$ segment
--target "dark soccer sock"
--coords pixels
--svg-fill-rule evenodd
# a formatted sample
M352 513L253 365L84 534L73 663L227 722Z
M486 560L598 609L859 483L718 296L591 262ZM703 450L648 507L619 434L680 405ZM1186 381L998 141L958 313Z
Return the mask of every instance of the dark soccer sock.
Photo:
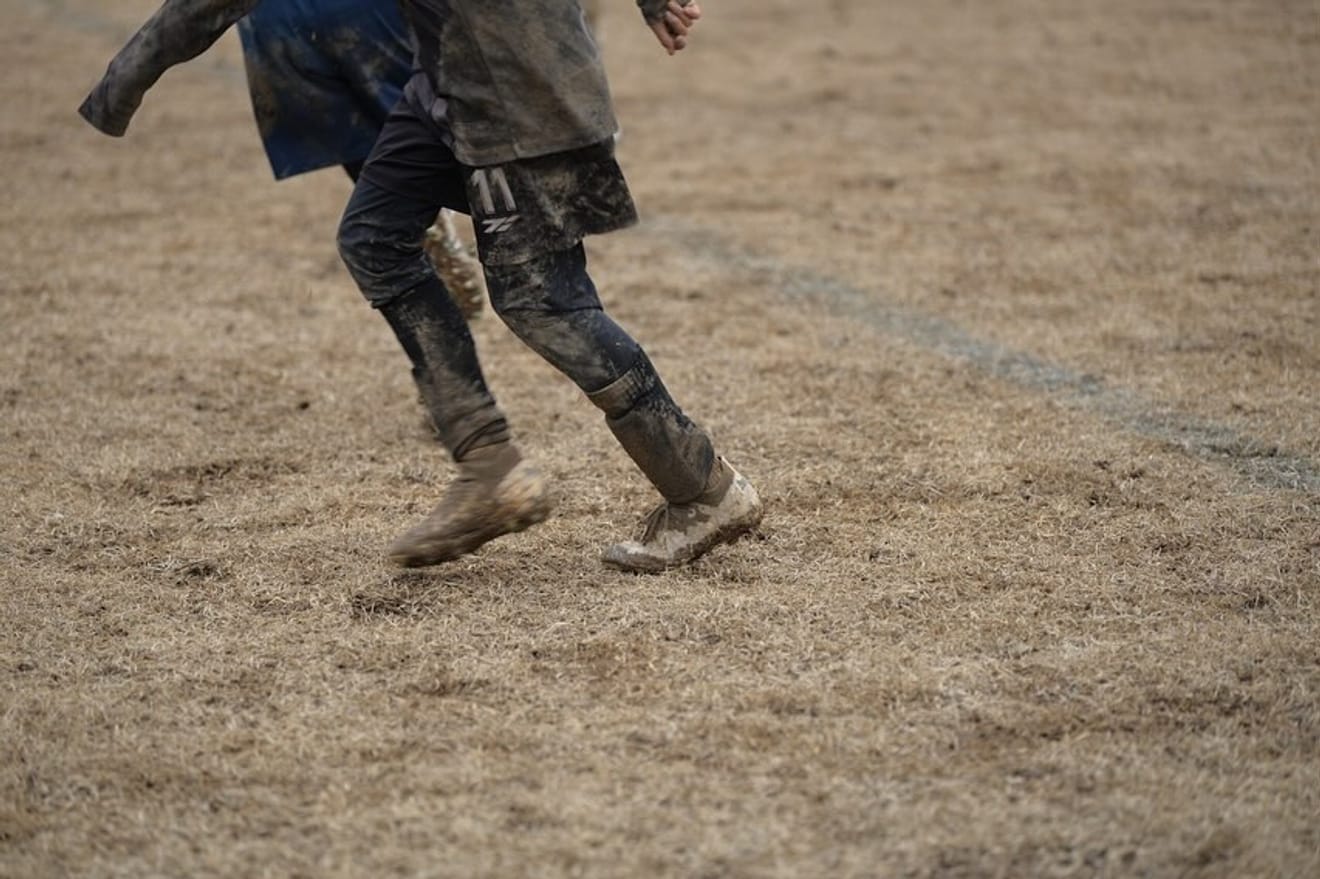
M655 487L671 503L688 503L700 497L706 489L716 457L709 435L687 417L670 395L646 354L639 349L637 359L631 368L610 384L588 394L588 398L605 413L607 425L620 444Z
M412 363L412 374L442 442L458 462L471 450L509 441L509 430L507 422L486 385L476 353L475 345L466 321L439 281L431 278L381 307L381 311Z

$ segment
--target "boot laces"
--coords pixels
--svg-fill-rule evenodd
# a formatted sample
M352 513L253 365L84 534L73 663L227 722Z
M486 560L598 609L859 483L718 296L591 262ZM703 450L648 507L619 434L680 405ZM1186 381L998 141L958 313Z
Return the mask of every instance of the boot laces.
M642 523L642 534L640 542L644 543L650 543L659 535L666 532L680 532L684 530L687 520L692 517L693 507L689 504L678 504L670 502L662 502L648 513Z
M670 504L665 501L658 505L643 519L642 526L641 543L650 543L658 533L668 528L670 517Z

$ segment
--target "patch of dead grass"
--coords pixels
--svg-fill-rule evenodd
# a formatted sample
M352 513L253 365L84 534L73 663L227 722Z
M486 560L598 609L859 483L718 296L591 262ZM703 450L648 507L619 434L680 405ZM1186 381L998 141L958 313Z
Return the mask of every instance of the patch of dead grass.
M493 388L562 495L551 521L434 571L394 572L380 558L385 542L431 506L449 470L420 424L401 354L337 267L330 243L346 189L330 176L267 182L230 45L163 82L124 143L94 137L71 114L115 40L13 3L4 45L22 76L5 79L7 180L9 250L0 283L0 615L0 875L1301 876L1318 871L1320 507L1314 494L1273 488L1043 392L998 381L911 338L859 324L776 289L773 270L676 249L647 229L590 243L596 275L611 310L645 342L673 391L759 486L769 511L758 533L683 570L643 579L603 570L595 554L646 510L651 495L582 396L488 318L475 327ZM727 2L688 56L683 126L655 112L650 64L617 64L616 87L627 133L621 148L644 213L688 216L785 265L810 267L886 304L909 308L1300 455L1316 453L1313 112L1314 22L1296 3L1178 7L832 3L826 12ZM612 26L606 52L626 61L647 35ZM98 12L127 26L150 10L119 2Z

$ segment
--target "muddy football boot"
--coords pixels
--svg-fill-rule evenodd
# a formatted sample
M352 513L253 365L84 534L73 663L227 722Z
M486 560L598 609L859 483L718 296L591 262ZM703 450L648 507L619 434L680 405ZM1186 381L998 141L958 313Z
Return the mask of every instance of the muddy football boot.
M423 249L438 275L466 318L470 320L481 314L486 298L484 274L480 263L458 237L447 217L442 216L435 224L427 230L423 244Z
M546 479L539 470L520 458L516 450L505 445L474 450L459 465L459 474L450 485L438 506L420 523L395 540L388 550L391 560L407 568L439 564L472 552L485 543L502 535L523 530L546 519L552 509Z
M664 502L644 518L641 539L614 544L605 550L602 562L611 567L630 572L656 572L691 562L717 545L732 542L755 527L762 519L763 507L756 491L747 480L722 458L718 458L709 489L692 502L682 503Z

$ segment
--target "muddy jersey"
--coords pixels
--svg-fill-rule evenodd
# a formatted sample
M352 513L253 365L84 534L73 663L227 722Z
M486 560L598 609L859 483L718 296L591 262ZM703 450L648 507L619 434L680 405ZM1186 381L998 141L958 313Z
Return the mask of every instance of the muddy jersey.
M434 119L452 134L452 149L461 162L474 166L489 165L587 146L609 138L617 128L599 55L577 0L401 0L415 34L420 75L408 86ZM261 0L167 0L114 58L105 75L79 109L92 125L110 135L122 136L146 93L168 68L198 56ZM660 18L667 0L635 0L647 20Z
M409 85L430 108L431 116L452 132L454 153L465 164L478 166L560 152L608 139L617 128L601 61L579 5L575 0L403 0L404 14L412 22L418 45L418 65L426 80Z

